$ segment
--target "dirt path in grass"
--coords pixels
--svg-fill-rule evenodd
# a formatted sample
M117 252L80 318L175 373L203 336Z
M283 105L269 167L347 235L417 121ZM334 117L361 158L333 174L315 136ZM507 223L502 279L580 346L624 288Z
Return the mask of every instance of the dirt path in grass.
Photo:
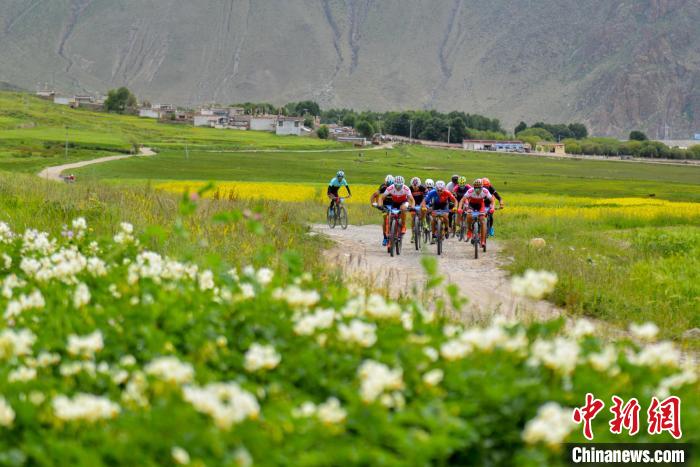
M90 165L112 161L138 156L152 156L156 154L151 148L145 147L141 147L138 155L129 154L125 155L108 156L95 159L82 161L44 168L38 175L40 177L48 180L63 181L61 176L62 172L72 169L80 168Z
M381 288L387 286L395 294L414 291L418 294L425 290L426 275L421 265L421 255L429 255L438 259L439 273L445 277L447 283L453 283L458 286L461 294L469 299L469 304L464 309L462 318L468 320L479 320L493 313L497 313L510 317L516 316L525 320L557 316L562 311L547 301L532 301L512 294L508 277L502 267L507 261L500 253L500 247L497 241L489 241L487 253L480 252L480 258L475 260L469 244L451 238L445 242L443 254L438 258L434 245L429 245L419 253L410 242L410 233L408 233L400 256L391 258L381 243L381 234L378 225L355 226L351 225L345 231L339 228L331 229L325 225L314 225L314 231L327 236L335 242L336 246L325 253L327 260L363 284L371 284Z

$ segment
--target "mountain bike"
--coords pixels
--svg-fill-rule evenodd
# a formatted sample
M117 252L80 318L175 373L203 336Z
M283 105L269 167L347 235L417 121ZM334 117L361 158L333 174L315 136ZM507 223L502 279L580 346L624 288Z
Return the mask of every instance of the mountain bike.
M332 229L336 227L336 225L340 225L342 229L347 229L348 223L348 219L347 210L344 204L345 198L341 197L335 197L334 202L332 207L328 208L327 214L327 218L328 226Z
M456 233L458 241L462 241L465 240L466 234L467 232L466 217L464 214L460 214L460 219L457 226L457 231Z
M389 233L387 247L388 252L392 258L395 254L400 256L402 240L402 231L401 210L399 209L385 207L385 209L389 214L388 218L389 226Z
M479 248L481 247L484 253L486 250L486 243L482 246L480 245L481 239L481 225L478 211L472 211L472 234L471 243L474 247L474 258L478 260L479 254Z
M433 215L437 216L436 219L436 234L437 254L441 255L443 251L443 243L446 237L446 233L449 228L449 221L446 222L443 217L443 215L449 212L445 210L436 210L438 211L433 211Z
M412 230L413 242L416 250L419 251L421 247L421 243L424 237L423 226L423 222L421 218L421 214L420 207L413 209L411 214L413 218L413 228Z

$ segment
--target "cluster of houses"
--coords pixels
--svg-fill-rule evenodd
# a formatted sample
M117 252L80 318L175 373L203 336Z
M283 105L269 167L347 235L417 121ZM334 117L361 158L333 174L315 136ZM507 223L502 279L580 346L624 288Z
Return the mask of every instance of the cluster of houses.
M533 151L532 147L529 143L518 140L510 141L488 140L481 140L465 139L463 142L463 149L475 151L482 150L486 151L509 152L529 153ZM565 155L565 145L562 143L548 142L543 141L538 143L534 149L535 152L550 153L561 155Z
M53 101L54 104L68 106L72 108L79 108L77 107L87 108L93 110L100 110L103 108L106 97L102 96L97 97L89 95L75 95L71 97L63 96L52 90L45 89L43 90L37 91L36 95L41 98Z
M223 129L232 129L258 131L268 131L276 133L278 135L294 135L298 136L311 133L312 129L304 126L304 117L291 117L280 115L258 114L260 115L249 115L244 113L244 109L239 107L229 107L227 108L204 108L195 113L193 119L194 126L199 127L209 127ZM320 123L317 117L316 125Z

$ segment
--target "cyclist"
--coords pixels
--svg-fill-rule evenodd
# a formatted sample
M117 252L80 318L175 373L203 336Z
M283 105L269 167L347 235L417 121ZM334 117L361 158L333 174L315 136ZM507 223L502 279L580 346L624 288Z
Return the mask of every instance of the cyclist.
M456 174L451 177L451 181L446 185L446 189L451 192L455 191L454 190L454 188L458 183L459 177L460 176Z
M346 189L349 197L351 197L351 192L349 186L345 177L344 171L339 170L334 178L333 177L329 183L327 191L327 195L330 199L329 212L332 212L334 206L338 199L339 189L344 186Z
M457 183L452 191L458 203L459 203L464 196L471 187L467 182L466 176L460 176ZM462 214L457 214L457 221L455 225L453 230L456 230L456 227L461 224L462 218Z
M389 173L385 178L385 180L374 193L370 196L370 202L373 207L378 207L378 200L380 196L384 194L387 188L394 183L394 177ZM387 236L384 232L384 227L382 227L383 239L382 246L386 246L388 242ZM388 213L384 212L383 217L383 225L387 224L387 214ZM388 197L384 202L392 200Z
M380 207L384 206L385 200L389 197L391 197L390 203L387 206L392 209L400 209L400 215L402 226L401 235L405 234L406 230L406 213L409 206L413 208L415 204L415 201L408 186L404 185L404 178L400 175L395 177L393 185L388 186L383 194L379 198L379 205ZM389 223L385 221L385 230L384 228L385 239L388 238Z
M417 177L413 177L411 180L410 189L415 202L416 210L415 215L412 216L412 234L415 227L416 217L419 216L419 222L423 222L424 218L424 214L420 208L420 206L427 192L427 188L421 184L421 180Z
M426 190L426 194L435 189L435 182L431 179L426 179L425 184Z
M502 198L495 188L491 184L490 180L487 178L482 178L483 185L490 193L494 197L498 200L499 204L499 208L504 208L504 202ZM485 206L488 213L487 216L488 223L490 226L488 233L489 236L495 236L494 229L493 209L491 207L492 200L486 199L485 202Z
M486 212L484 200L493 198L488 190L483 187L483 183L481 179L476 179L473 183L473 187L467 191L460 203L458 212L463 212L466 204L468 229L467 238L471 239L473 234L472 229L472 224L473 216L477 215L480 223L481 241L481 245L484 246L486 242L485 218Z
M453 194L447 190L444 181L436 181L435 189L430 191L425 197L422 204L422 209L430 208L432 210L431 225L433 242L437 238L436 225L437 216L443 218L444 226L448 221L448 215L450 208L450 203L456 203L456 200Z

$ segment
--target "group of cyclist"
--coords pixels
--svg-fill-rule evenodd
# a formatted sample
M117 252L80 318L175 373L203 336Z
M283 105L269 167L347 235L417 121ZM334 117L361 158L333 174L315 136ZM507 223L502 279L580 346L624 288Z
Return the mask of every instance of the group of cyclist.
M490 237L494 235L493 216L496 200L501 208L505 207L503 199L488 178L477 178L469 185L465 176L453 175L449 183L439 180L435 182L428 178L423 185L420 178L413 177L407 186L402 176L387 175L384 181L370 197L370 203L375 207L384 210L383 235L383 245L387 244L388 235L387 208L400 211L402 234L406 232L406 219L408 211L412 213L412 224L430 219L433 243L437 237L436 222L439 217L443 219L442 225L446 226L445 238L455 234L457 228L465 217L468 228L467 239L472 240L472 222L475 217L480 221L481 245L485 245L487 233ZM343 171L339 171L329 184L327 193L331 201L330 210L337 200L340 187L345 186L350 197L350 189ZM487 217L490 227L487 232L486 225Z

